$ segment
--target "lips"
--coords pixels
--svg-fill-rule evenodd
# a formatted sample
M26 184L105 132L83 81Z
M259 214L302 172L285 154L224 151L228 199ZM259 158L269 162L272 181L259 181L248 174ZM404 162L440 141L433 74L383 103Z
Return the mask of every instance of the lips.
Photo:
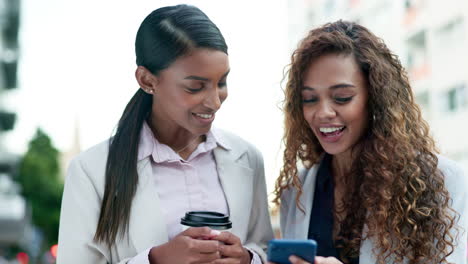
M205 119L210 119L212 118L214 114L210 113L212 114L206 114L194 113L195 116Z
M192 113L192 114L198 122L205 125L210 124L212 123L215 117L215 113Z
M331 143L336 142L341 138L346 128L346 126L336 126L334 127L320 127L319 130L319 135L321 140L325 142Z
M322 135L327 137L336 135L343 131L346 127L344 126L340 126L342 127L323 127L319 128L319 130Z

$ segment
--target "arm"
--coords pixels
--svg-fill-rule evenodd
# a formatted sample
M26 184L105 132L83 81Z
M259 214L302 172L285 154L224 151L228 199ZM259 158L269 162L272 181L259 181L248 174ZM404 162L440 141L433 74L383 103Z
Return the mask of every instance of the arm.
M65 183L62 201L60 219L59 231L57 264L71 264L92 263L101 264L111 263L109 251L104 249L96 244L93 240L96 229L100 211L101 201L96 188L88 174L83 167L78 157L72 161L69 167ZM148 251L142 252L136 256L145 256L148 261ZM123 264L128 262L131 258L120 260L119 264ZM137 263L146 263L144 262L134 262Z
M135 256L123 259L118 259L118 255L114 246L112 249L113 253L111 258L109 251L105 245L98 244L93 241L98 221L101 203L101 199L94 182L85 168L79 158L72 161L66 179L62 204L59 232L59 245L57 263L69 264L88 263L98 264L115 263L122 264L126 263L133 264L144 264L155 263L157 258L157 263L208 263L215 259L219 258L218 245L216 241L194 239L197 237L204 237L212 232L209 228L191 228L180 234L175 238L167 243L146 249Z
M252 206L250 214L250 218L246 240L244 246L250 249L259 255L264 262L266 262L266 250L268 241L274 238L268 208L268 202L264 168L263 158L259 151L254 148L255 168L254 166L255 176L253 190L254 195L253 196Z
M71 162L66 179L62 201L59 231L57 264L66 263L66 264L81 263L105 263L109 261L110 257L107 252L100 249L93 241L99 215L101 202L95 187L83 168L78 158Z

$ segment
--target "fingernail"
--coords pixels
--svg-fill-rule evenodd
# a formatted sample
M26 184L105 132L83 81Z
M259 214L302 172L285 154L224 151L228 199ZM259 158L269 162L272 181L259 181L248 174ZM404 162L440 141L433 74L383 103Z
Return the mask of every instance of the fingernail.
M211 236L218 236L221 232L217 230L211 230L210 235Z

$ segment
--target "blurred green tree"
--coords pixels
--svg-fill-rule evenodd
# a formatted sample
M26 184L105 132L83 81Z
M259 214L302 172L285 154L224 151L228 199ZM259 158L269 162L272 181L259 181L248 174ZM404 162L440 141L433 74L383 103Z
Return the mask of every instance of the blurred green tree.
M59 152L53 145L48 135L39 128L31 141L30 141L28 150L20 162L19 170L18 181L22 187L22 193L32 208L32 220L34 224L43 231L44 237L44 247L48 247L53 244L57 243L61 199L63 188L63 183L60 177L59 156Z

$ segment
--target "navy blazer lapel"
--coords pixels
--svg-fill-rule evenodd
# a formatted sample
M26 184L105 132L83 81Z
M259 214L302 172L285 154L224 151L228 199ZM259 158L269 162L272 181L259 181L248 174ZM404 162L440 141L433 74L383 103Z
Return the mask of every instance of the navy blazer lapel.
M233 224L232 231L234 233L242 239L246 238L247 227L249 219L245 216L250 214L252 204L254 171L248 167L248 159L247 152L238 152L234 146L234 148L229 150L219 147L215 148L213 153L216 161L219 178L229 207L230 217Z
M165 220L161 211L159 196L156 191L156 188L151 180L152 178L152 169L150 159L147 158L138 162L138 166L139 180L137 190L132 204L129 230L129 234L137 253L141 252L152 246L168 242L168 237Z

